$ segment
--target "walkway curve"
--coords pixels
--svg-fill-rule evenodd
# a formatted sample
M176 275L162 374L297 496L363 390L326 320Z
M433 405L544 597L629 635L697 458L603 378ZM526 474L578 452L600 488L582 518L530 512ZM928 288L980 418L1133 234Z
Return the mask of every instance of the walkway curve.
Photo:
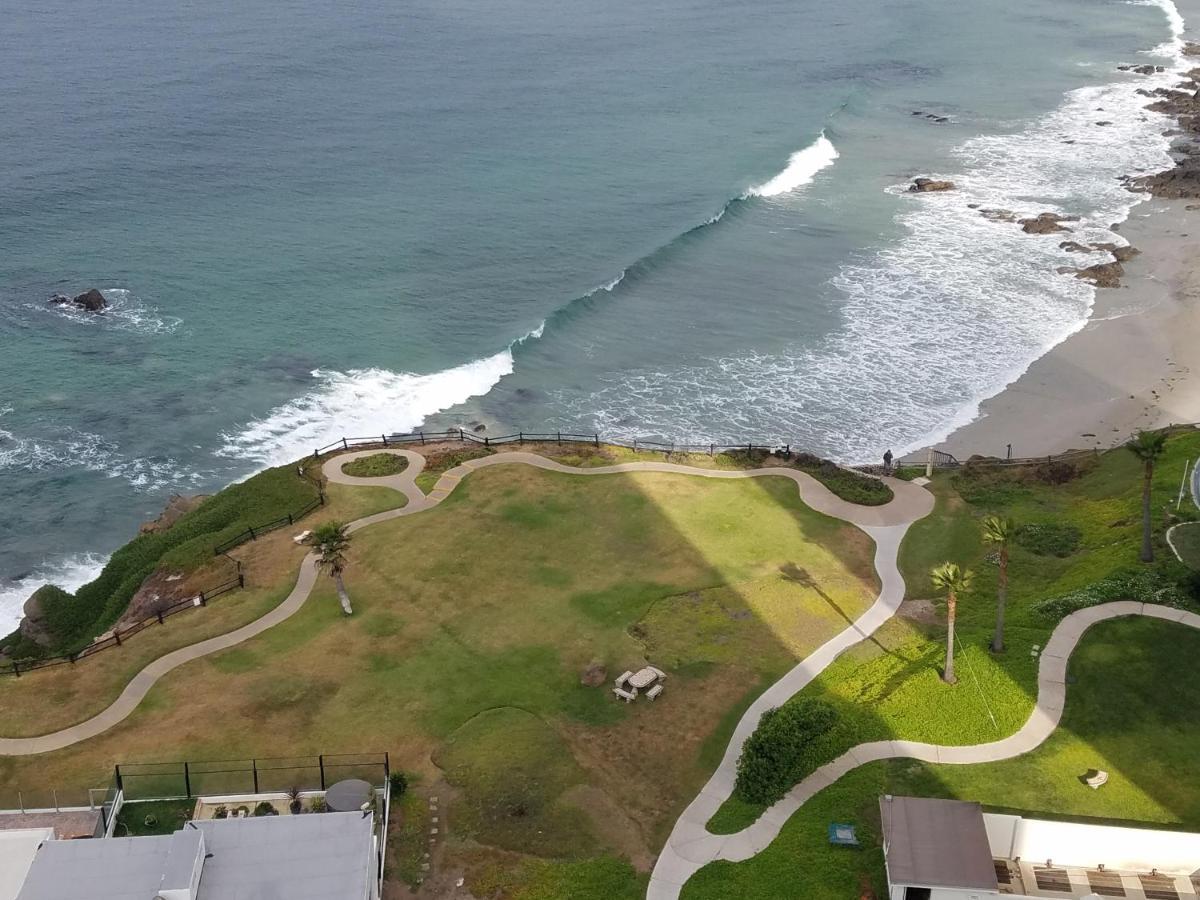
M546 470L576 475L597 475L638 472L658 472L716 478L787 477L796 482L802 502L816 510L859 526L877 541L876 563L886 587L899 578L895 563L899 542L909 523L928 514L933 506L932 494L908 482L886 479L895 495L890 503L877 507L863 507L843 501L815 479L800 471L782 466L751 470L711 470L662 462L636 462L589 468L568 466L525 451L507 451L466 462L443 473L427 496L415 484L425 466L425 457L404 449L379 449L336 455L324 463L322 472L330 482L352 485L386 486L405 494L407 505L358 519L348 524L350 533L380 522L429 510L445 499L469 472L496 465L520 463ZM46 735L20 738L0 738L0 756L32 755L61 749L102 734L131 715L157 681L181 665L240 644L287 620L301 608L311 593L318 575L313 552L302 560L295 586L283 602L258 619L235 630L168 653L144 666L130 681L111 705L88 720ZM356 478L340 471L347 461L381 452L401 456L409 462L405 470L397 475L375 478ZM903 582L899 580L899 594L903 594Z
M732 790L732 780L727 790L706 790L688 807L672 832L651 877L647 900L671 900L678 897L685 881L706 864L719 860L738 862L750 859L771 844L789 818L817 793L862 764L889 759L908 758L939 764L974 764L1001 761L1028 753L1042 744L1058 726L1065 705L1068 658L1085 633L1093 624L1116 618L1139 615L1171 621L1200 629L1200 614L1156 604L1122 601L1087 608L1068 615L1056 626L1039 657L1037 700L1029 719L1018 731L1006 738L984 744L952 746L897 740L878 741L857 745L806 777L744 830L730 835L715 835L707 831L706 824Z

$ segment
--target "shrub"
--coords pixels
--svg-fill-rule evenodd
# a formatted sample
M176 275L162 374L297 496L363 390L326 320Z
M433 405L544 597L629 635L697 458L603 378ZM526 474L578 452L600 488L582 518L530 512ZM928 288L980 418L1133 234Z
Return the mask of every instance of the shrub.
M1019 526L1015 534L1015 543L1037 555L1064 558L1078 550L1082 534L1077 526L1061 523L1032 523Z
M795 455L792 465L817 479L834 494L845 501L861 505L872 506L884 505L893 499L893 492L883 481L840 466L832 461L805 453Z
M358 458L343 464L342 471L345 475L356 477L383 477L398 474L404 471L407 466L406 458L394 454L381 452L373 455Z
M254 806L253 816L257 817L278 815L278 812L270 801L261 801Z
M401 772L392 772L389 777L389 785L392 798L400 798L406 793L408 786L408 782L406 776Z
M235 808L234 811L235 816L243 817L250 815L250 808L246 805L242 804Z
M216 806L213 813L213 819L226 819L229 814L228 808L224 804Z
M801 699L767 711L762 717L755 731L746 741L737 765L736 791L739 798L747 802L766 805L779 800L792 787L809 764L814 742L834 728L837 718L833 707L821 700Z
M309 807L309 811L313 813L322 813L327 811L327 803L323 796L315 796L310 800Z
M1032 606L1034 612L1050 620L1058 620L1075 611L1109 602L1126 600L1155 603L1173 607L1187 606L1189 598L1179 586L1155 570L1133 570L1115 574L1084 588L1040 601Z

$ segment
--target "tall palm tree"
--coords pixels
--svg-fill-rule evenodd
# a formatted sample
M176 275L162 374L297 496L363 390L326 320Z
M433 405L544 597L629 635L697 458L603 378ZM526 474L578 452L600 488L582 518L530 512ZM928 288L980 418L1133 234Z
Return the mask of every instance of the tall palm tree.
M991 646L993 652L1002 652L1004 648L1004 624L1008 584L1009 549L1015 530L1012 518L989 515L982 520L982 534L984 542L997 546L999 554L999 572L997 592L997 614L996 627Z
M331 521L315 527L307 542L317 550L316 564L319 570L328 572L334 581L344 615L352 615L353 611L344 585L342 576L347 564L346 555L351 544L346 524L336 521Z
M1151 493L1155 463L1165 450L1166 434L1162 432L1150 432L1142 431L1137 433L1125 444L1126 448L1142 462L1144 470L1142 504L1143 528L1143 539L1140 559L1144 562L1153 562L1154 557L1152 539L1151 508Z
M954 643L957 600L959 595L970 588L973 577L972 571L961 569L957 563L946 562L931 570L931 577L934 587L947 593L947 638L946 661L943 678L947 684L954 684L957 680L954 673Z

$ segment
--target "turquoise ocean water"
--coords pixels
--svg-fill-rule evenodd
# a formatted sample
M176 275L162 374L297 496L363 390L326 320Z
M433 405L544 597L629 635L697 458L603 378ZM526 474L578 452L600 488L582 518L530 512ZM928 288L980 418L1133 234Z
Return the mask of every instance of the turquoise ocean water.
M581 429L626 438L786 440L852 462L915 446L970 418L978 404L1087 319L1092 289L1053 272L1067 261L1055 241L984 220L970 205L1080 214L1079 239L1104 237L1133 201L1116 177L1166 165L1162 125L1134 92L1171 78L1118 75L1118 62L1177 64L1179 17L1169 0L1019 0L997 5L936 0L720 3L715 0L612 0L608 3L450 0L330 5L303 0L122 5L86 0L12 0L0 35L0 421L0 633L15 623L22 599L47 579L77 586L174 492L212 491L269 463L285 462L340 436L482 421L492 430ZM114 302L101 318L46 307L46 298L97 286ZM930 173L953 178L960 190L941 196L906 196L906 180Z

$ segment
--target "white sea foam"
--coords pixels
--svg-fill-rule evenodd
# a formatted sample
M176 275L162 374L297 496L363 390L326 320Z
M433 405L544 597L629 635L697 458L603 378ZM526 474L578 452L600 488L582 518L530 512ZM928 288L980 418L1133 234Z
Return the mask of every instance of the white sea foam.
M65 426L56 426L50 435L33 437L0 427L0 469L19 470L30 472L83 469L114 478L121 478L137 489L148 492L195 486L206 481L206 476L183 466L176 460L160 457L131 457L124 453L118 444L100 435ZM13 407L0 408L0 420L12 412Z
M823 131L817 140L812 144L792 154L785 169L763 184L750 188L744 196L751 197L773 197L788 193L812 182L817 173L833 164L840 155Z
M31 308L57 315L79 326L107 328L145 334L169 334L175 332L184 320L177 317L163 315L152 306L126 289L105 287L100 289L108 304L103 313L99 314L86 311L70 305L55 305L42 302L26 304Z
M513 372L512 347L492 356L432 374L399 373L377 368L341 372L315 369L312 374L318 385L304 395L280 406L237 433L225 435L220 455L249 459L265 465L282 464L309 454L316 448L344 436L355 437L408 431L420 425L427 417L470 398L485 394L504 376Z
M33 592L47 584L53 584L71 592L96 578L107 561L106 557L95 554L85 553L45 562L19 578L0 579L0 636L6 635L16 628L22 616L23 604Z
M1126 190L1120 177L1158 171L1170 166L1167 117L1148 111L1137 90L1174 84L1185 64L1178 39L1182 22L1169 0L1153 2L1167 14L1175 38L1157 51L1175 59L1167 72L1071 91L1059 107L1019 133L977 137L957 147L956 192L905 196L898 217L903 236L894 244L844 265L831 283L844 296L842 328L821 345L769 355L745 355L667 371L649 369L612 375L603 389L570 405L573 415L590 417L601 431L621 437L647 436L643 423L662 423L675 438L812 436L813 449L850 461L874 460L887 446L900 453L940 439L977 416L980 403L1016 379L1037 358L1086 324L1096 289L1055 269L1081 262L1058 246L1062 240L1125 242L1108 229L1144 198ZM1028 235L1012 223L990 221L968 204L1013 210L1019 217L1049 211L1082 216L1069 234Z

